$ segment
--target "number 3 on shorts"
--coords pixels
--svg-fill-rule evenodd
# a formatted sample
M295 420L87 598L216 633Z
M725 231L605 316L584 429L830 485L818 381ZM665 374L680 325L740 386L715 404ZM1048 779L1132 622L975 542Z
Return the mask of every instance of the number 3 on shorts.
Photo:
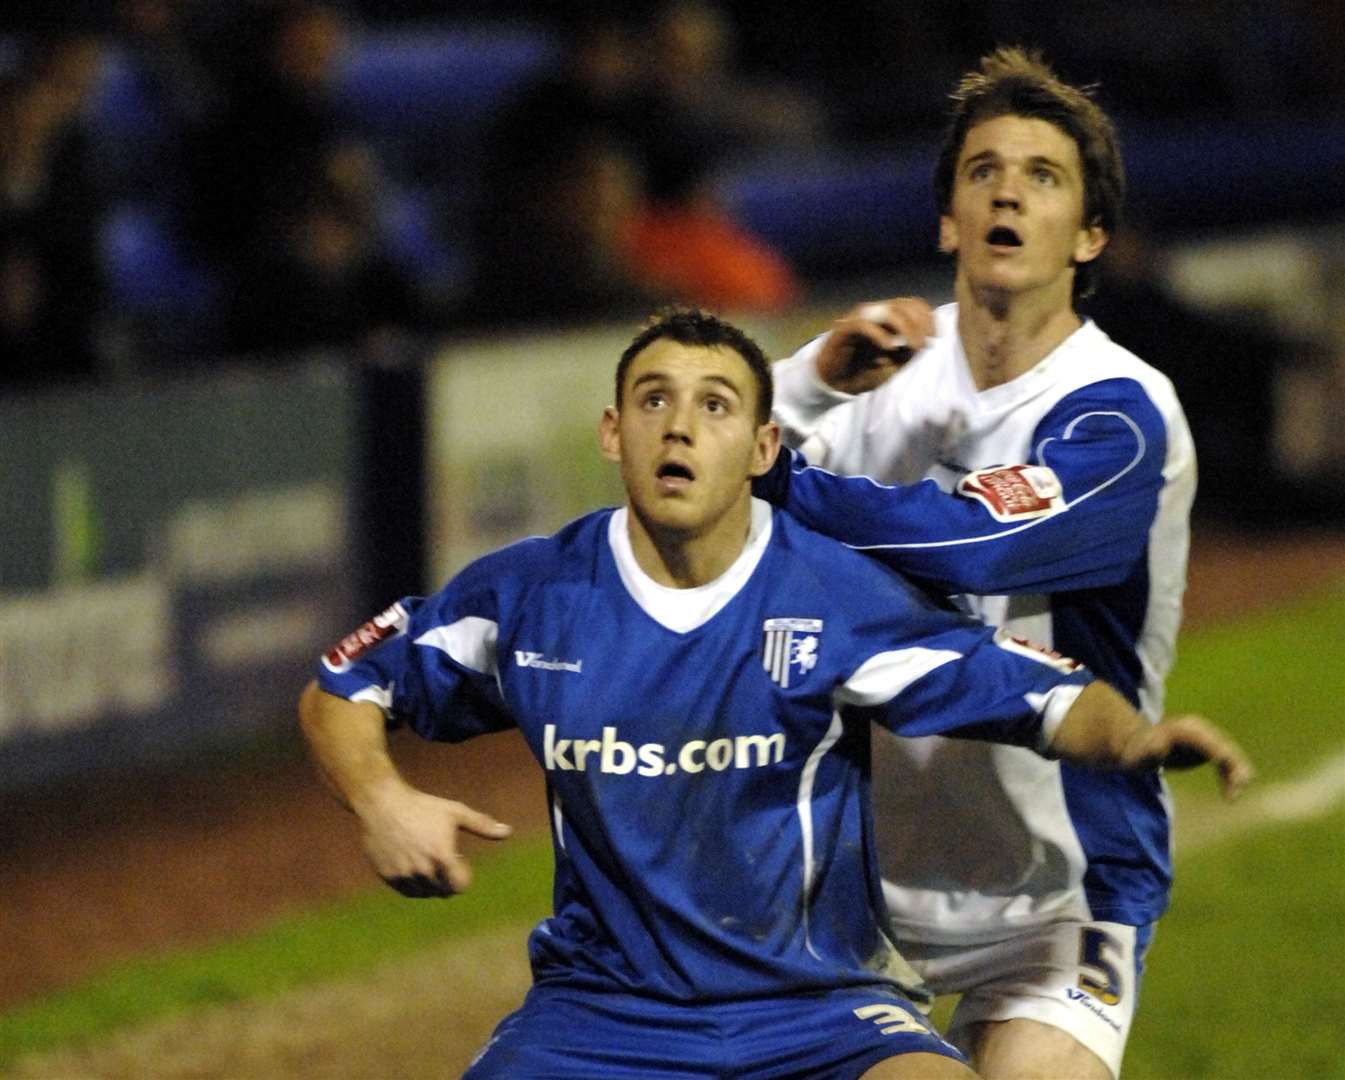
M880 1026L882 1034L886 1035L906 1032L928 1034L930 1029L920 1023L906 1010L892 1004L882 1003L855 1008L853 1012L860 1019L869 1020Z
M1119 973L1107 954L1115 955L1120 949L1119 943L1109 935L1095 927L1084 927L1080 933L1079 963L1081 970L1077 985L1105 1005L1115 1005L1122 999L1122 985Z

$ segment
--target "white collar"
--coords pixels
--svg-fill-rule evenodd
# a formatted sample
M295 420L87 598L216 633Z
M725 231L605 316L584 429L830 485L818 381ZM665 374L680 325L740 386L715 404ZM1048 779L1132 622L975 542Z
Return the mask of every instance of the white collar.
M638 565L630 542L628 509L623 507L612 513L609 523L608 539L621 580L634 601L652 618L674 632L686 633L706 623L735 597L751 576L763 556L772 534L773 513L770 505L760 499L752 498L750 531L742 552L725 572L711 582L692 588L672 588L654 581Z

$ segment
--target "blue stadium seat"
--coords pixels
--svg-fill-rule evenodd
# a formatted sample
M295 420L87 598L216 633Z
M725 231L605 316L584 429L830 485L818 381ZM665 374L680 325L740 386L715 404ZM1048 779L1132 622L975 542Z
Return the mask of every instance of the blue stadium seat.
M149 184L160 186L171 181L169 164L174 158L176 142L182 134L179 123L159 94L148 75L129 52L113 45L105 48L97 80L85 105L81 119L99 163L103 190L118 195L142 189Z
M23 45L17 37L7 34L0 34L0 76L7 76L15 74L21 69L23 54Z
M719 178L716 191L728 213L772 246L801 271L818 275L852 273L901 259L929 257L935 246L938 220L930 188L934 154L925 150L900 154L825 153L804 159L792 155L765 159L730 170Z
M429 136L475 138L503 102L516 90L557 63L560 53L558 43L546 32L513 26L436 26L428 28L363 33L345 59L335 87L336 98L358 129L371 137L414 140ZM440 147L441 152L452 153L452 147Z
M429 298L441 298L455 294L466 287L470 270L470 261L463 247L447 241L443 236L443 223L438 219L435 194L427 189L393 185L383 194L378 207L378 226L384 251L389 258L413 279Z
M383 161L398 188L381 209L384 242L390 254L434 294L451 293L465 283L470 272L470 219L478 195L485 138L497 114L515 94L556 67L561 58L561 45L550 33L523 25L453 24L360 33L344 59L332 91L338 107L349 120L351 130L365 139Z
M205 342L220 315L223 298L220 282L192 260L170 214L163 208L147 202L125 202L114 207L104 218L100 232L101 262L115 314L150 332L158 340L185 345Z
M136 138L148 129L154 133L166 127L166 118L146 74L127 51L114 45L105 45L98 75L84 110L84 122L101 137L109 139Z

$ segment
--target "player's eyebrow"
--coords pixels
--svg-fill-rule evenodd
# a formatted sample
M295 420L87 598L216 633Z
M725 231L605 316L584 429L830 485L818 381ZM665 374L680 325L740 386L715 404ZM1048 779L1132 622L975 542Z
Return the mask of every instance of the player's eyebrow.
M715 374L704 376L701 382L708 382L720 385L729 391L735 396L741 398L742 396L742 390L729 377Z
M1029 160L1029 164L1035 166L1045 166L1062 173L1068 172L1065 164L1045 155L1035 155Z
M656 371L648 371L635 377L632 381L630 387L631 391L635 391L643 385L650 383L657 383L665 381L668 379L667 373L655 370Z

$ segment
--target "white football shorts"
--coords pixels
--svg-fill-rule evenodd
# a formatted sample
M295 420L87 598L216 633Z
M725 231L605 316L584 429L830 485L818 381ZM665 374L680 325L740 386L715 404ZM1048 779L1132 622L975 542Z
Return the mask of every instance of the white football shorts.
M1066 1031L1104 1061L1117 1078L1136 1005L1145 952L1152 937L1152 926L1137 927L1109 922L1059 922L1032 929L1002 941L966 946L955 946L902 942L901 952L937 995L962 994L944 1036L965 1053L970 1051L971 1024L1022 1018L1034 1020Z

